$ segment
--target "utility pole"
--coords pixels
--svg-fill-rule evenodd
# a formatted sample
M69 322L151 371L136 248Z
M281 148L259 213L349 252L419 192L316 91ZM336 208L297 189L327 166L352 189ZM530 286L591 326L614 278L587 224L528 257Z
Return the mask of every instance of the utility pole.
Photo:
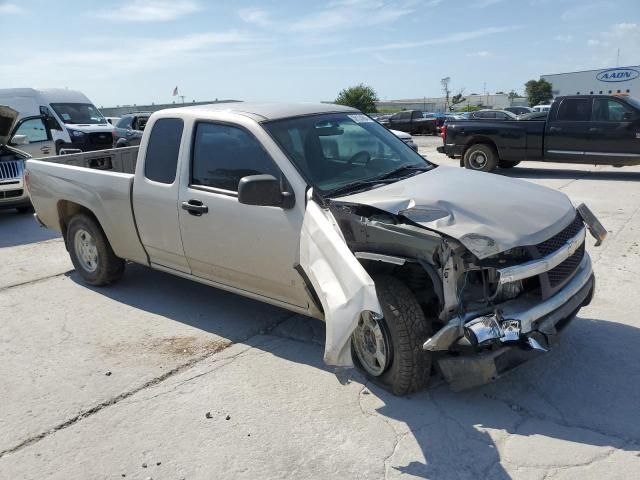
M621 66L620 65L619 61L620 55L620 48L617 49L616 68L617 67Z
M185 96L183 95L178 96L180 97L183 104L184 104L184 102Z

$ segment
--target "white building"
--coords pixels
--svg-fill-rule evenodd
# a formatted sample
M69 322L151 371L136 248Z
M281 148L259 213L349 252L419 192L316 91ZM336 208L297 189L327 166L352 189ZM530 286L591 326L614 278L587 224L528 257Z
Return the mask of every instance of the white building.
M640 97L640 66L631 66L627 67L621 67L555 74L543 75L540 77L552 84L552 90L554 97L558 96L583 94L613 94L617 93L626 94L636 97Z

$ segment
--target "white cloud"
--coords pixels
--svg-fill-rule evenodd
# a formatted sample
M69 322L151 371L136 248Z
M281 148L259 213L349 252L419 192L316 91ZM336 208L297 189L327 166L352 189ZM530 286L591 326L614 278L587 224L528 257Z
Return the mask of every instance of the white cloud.
M94 13L97 17L108 20L122 22L164 22L173 20L196 12L202 10L200 4L193 0L130 0L119 7L112 8Z
M0 4L0 15L21 14L26 12L26 10L22 7L15 4L7 3L3 3L5 4Z
M616 64L618 48L620 51L620 64L627 64L637 61L637 52L640 51L640 23L624 22L612 25L608 30L601 33L596 37L589 39L587 44L592 50L594 62L602 66L610 66Z
M610 5L600 2L596 3L591 3L574 6L564 12L560 16L561 20L566 22L582 20L595 16L598 12L606 10L611 8Z
M249 23L255 24L261 26L265 26L270 24L271 22L269 13L265 10L258 8L245 8L240 10L239 10L238 14L243 21Z
M20 78L39 78L44 67L51 78L63 79L68 78L101 79L113 77L121 77L124 71L128 75L165 68L169 65L179 66L194 59L229 57L253 54L258 46L266 44L265 40L236 31L224 32L206 32L171 38L122 38L121 42L125 44L136 45L135 49L128 50L124 65L121 47L115 46L107 49L79 51L70 48L63 51L43 51L30 55L23 52L13 52L17 59L11 62L12 68L10 74L15 71L16 82Z
M417 1L411 0L398 1L376 0L335 0L328 3L327 7L319 11L303 17L293 22L290 26L290 30L300 32L310 32L327 31L343 29L352 29L356 26L363 27L370 27L392 23L415 12L419 5Z
M573 36L570 34L559 34L554 37L555 40L562 42L570 42L573 40Z
M513 32L519 30L521 26L505 26L503 27L489 27L477 30L464 31L423 40L383 44L379 45L372 45L342 49L333 51L289 57L281 57L275 62L279 63L300 60L307 60L365 53L371 53L400 50L408 50L427 46L455 44L488 36L501 33Z
M493 56L493 53L485 50L481 50L483 51L479 51L471 53L466 54L467 57L488 57Z

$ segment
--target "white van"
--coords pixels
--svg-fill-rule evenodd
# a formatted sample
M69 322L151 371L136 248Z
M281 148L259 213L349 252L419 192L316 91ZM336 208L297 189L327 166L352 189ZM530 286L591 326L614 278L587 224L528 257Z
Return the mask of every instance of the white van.
M43 131L53 142L55 151L51 151L51 155L58 154L106 149L112 147L114 128L84 94L78 91L62 89L13 88L15 89L0 89L0 105L6 105L19 112L18 123L12 135L20 135L19 140L28 144L43 141ZM22 142L19 148L31 151ZM31 135L35 132L39 133L35 136Z
M543 105L538 105L533 107L532 110L535 112L546 112L550 111L551 107L551 105L550 104L547 104Z

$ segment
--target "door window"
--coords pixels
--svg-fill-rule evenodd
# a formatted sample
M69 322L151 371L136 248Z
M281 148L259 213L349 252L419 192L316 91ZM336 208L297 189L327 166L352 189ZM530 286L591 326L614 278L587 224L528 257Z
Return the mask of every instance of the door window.
M599 98L594 100L593 117L594 121L609 122L623 122L633 119L634 111L629 107L615 100L602 98Z
M25 135L30 143L45 141L49 139L49 135L42 119L40 118L33 118L24 121L20 125L16 131L14 135Z
M556 120L560 121L590 121L591 99L581 98L570 98L562 101L558 109Z
M153 126L148 143L145 159L145 177L153 181L168 184L172 184L175 180L179 151L183 128L183 123L182 119L172 118L163 118L156 121Z
M192 172L191 185L206 186L233 192L237 192L239 181L246 176L262 174L272 175L276 178L280 178L280 172L269 156L255 137L242 128L221 124L198 122L196 129L192 157Z

